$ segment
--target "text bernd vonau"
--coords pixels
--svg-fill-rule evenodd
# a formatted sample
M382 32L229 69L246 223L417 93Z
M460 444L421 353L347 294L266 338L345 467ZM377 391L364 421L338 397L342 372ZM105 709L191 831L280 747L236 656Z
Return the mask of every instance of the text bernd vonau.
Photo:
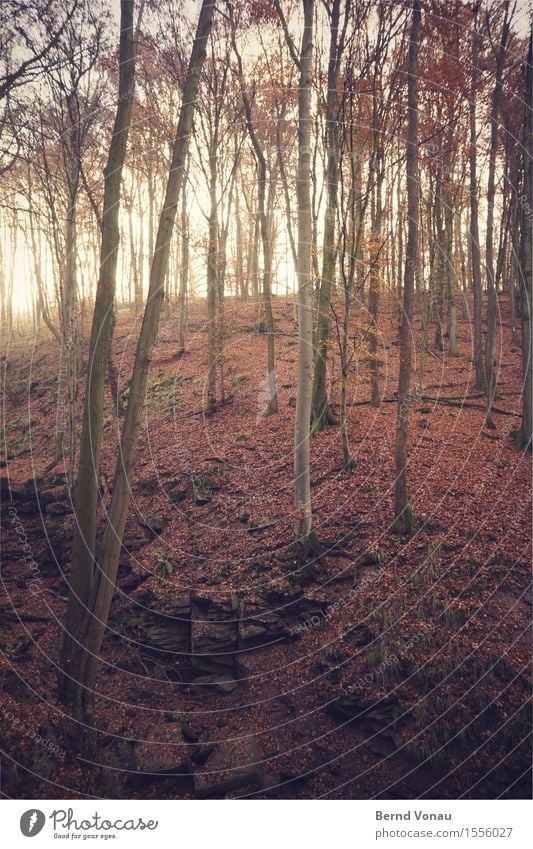
M380 820L395 821L393 820L409 821L412 819L419 821L451 821L452 817L452 813L430 813L423 811L417 810L395 813L388 813L378 810L376 812L376 820Z

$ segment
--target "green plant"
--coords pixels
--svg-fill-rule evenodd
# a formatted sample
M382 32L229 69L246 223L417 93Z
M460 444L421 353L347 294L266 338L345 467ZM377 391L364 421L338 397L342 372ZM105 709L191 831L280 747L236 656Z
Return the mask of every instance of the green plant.
M173 574L174 568L173 564L168 559L162 551L157 551L155 555L156 560L155 569L155 573L158 577L159 581L163 582L169 578Z

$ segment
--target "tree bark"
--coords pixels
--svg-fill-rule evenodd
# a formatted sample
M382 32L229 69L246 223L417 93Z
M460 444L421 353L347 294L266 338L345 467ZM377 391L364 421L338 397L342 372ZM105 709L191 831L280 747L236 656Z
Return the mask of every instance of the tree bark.
M502 87L503 68L510 25L509 12L509 0L504 0L504 17L500 42L496 64L496 79L492 97L490 120L491 128L491 138L489 154L489 169L487 189L487 211L485 260L487 284L487 330L485 344L485 379L487 398L486 422L488 427L495 427L491 414L491 407L496 395L496 380L494 368L494 359L497 307L497 295L493 251L494 221L495 186L496 161L498 142L498 121Z
M446 251L445 256L447 280L448 300L448 353L450 357L458 357L457 338L456 278L456 270L453 243L453 215L452 200L451 196L446 193L444 196L444 229L445 247Z
M522 418L520 433L520 443L522 448L532 449L533 425L533 339L531 322L533 291L533 267L532 260L533 238L533 125L532 117L533 77L533 26L530 35L525 84L525 107L523 141L523 151L524 191L520 199L521 209L521 272L520 276L521 292L522 361L523 365Z
M298 161L297 184L298 222L298 258L297 273L299 298L298 307L298 327L299 337L297 390L294 439L294 461L295 559L299 562L305 561L314 546L310 481L310 424L313 378L313 289L311 252L313 229L310 184L311 162L311 74L313 47L314 0L303 0L304 22L299 66L300 70L298 110Z
M477 142L476 111L478 76L478 60L479 48L477 28L477 12L473 11L473 41L471 71L471 88L469 104L469 119L470 141L469 161L470 195L470 253L472 277L474 324L474 354L475 384L477 389L485 391L485 371L483 361L482 321L482 293L480 247L477 165Z
M71 573L67 614L61 656L61 671L59 681L60 697L76 718L82 719L92 698L91 682L83 676L82 668L90 659L91 646L87 638L87 631L90 624L91 598L99 568L95 558L97 506L99 479L100 454L102 438L105 378L110 344L116 281L116 270L120 237L118 223L121 180L131 117L134 90L135 50L133 35L133 0L122 0L119 64L119 89L114 128L104 175L104 202L99 276L94 309L80 450L80 460L75 495L76 527L73 541Z
M184 179L182 193L181 226L180 238L181 240L181 248L178 303L179 314L178 325L178 348L180 352L184 352L186 344L185 333L187 306L187 298L189 267L189 233L188 226L186 181Z
M335 233L339 171L339 136L337 106L337 91L342 47L339 43L339 30L340 0L332 0L330 29L331 27L327 84L326 115L327 164L326 173L326 205L324 221L323 252L322 270L319 287L318 306L312 404L312 433L316 433L330 423L336 423L328 400L326 388L326 373L330 320L330 302L336 262Z
M408 117L406 170L407 174L408 231L403 288L403 312L400 330L400 365L398 389L398 405L396 423L395 458L394 516L393 529L400 533L412 533L415 525L413 512L409 503L407 471L407 449L409 396L411 373L412 345L412 320L415 268L419 261L418 250L419 215L418 132L417 74L418 70L418 41L420 29L421 13L419 0L413 0L411 30L408 63Z
M267 405L262 414L269 415L278 411L277 385L275 369L274 324L271 299L272 273L272 243L266 203L267 162L254 125L250 101L246 91L243 72L242 59L237 47L234 28L232 25L232 44L237 60L239 79L247 129L257 162L258 174L258 210L263 251L263 273L262 294L265 319L265 327L267 335L267 376L266 381L268 396Z
M163 207L160 218L151 270L148 296L137 348L120 448L118 455L111 500L99 556L89 574L78 575L89 600L83 607L85 614L76 627L75 654L64 654L63 669L65 679L71 682L69 702L85 717L92 717L97 667L115 585L118 564L131 493L131 477L135 463L141 414L145 395L150 363L159 325L170 246L189 145L201 69L205 58L207 40L212 27L213 7L211 0L203 1L183 92L182 102ZM77 603L80 596L74 589L71 593Z

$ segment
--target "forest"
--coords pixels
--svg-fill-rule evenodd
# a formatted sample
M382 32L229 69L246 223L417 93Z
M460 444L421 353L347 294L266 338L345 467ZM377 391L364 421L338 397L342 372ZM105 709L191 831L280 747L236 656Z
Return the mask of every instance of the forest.
M2 378L0 730L1 798L14 799L521 799L531 798L531 545L533 152L532 147L532 8L524 0L4 0L0 4L0 360Z

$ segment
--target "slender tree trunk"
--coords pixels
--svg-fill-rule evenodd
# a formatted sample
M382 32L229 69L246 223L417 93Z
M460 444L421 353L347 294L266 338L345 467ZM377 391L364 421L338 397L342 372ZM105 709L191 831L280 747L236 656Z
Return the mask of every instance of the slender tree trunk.
M456 275L453 244L453 217L452 200L450 196L445 195L444 204L444 218L445 226L444 231L446 251L445 257L447 277L448 301L448 353L450 357L458 357L457 338L457 320L456 297Z
M373 149L371 171L373 187L372 219L371 226L371 252L369 276L368 308L369 314L369 350L371 394L371 406L378 409L381 402L379 383L378 341L379 332L378 321L380 276L383 265L381 254L383 249L382 236L383 201L382 197L384 172L383 167L383 146L380 137L380 129L378 119L378 104L376 87L378 71L376 66L373 88Z
M326 371L329 334L331 293L336 264L335 233L339 171L339 136L337 106L336 102L340 64L339 27L340 0L333 0L331 8L331 29L328 71L328 87L326 105L326 134L327 144L326 155L327 159L326 178L326 206L324 222L323 253L322 271L319 287L312 406L312 433L319 431L330 423L338 423L332 413L326 390Z
M460 266L461 280L461 317L463 321L468 320L469 312L467 294L467 271L464 244L463 241L462 216L461 209L456 214L455 234L455 250L459 257L459 264L456 259L456 268Z
M95 645L90 638L93 593L102 576L101 567L95 558L97 505L99 480L100 453L102 438L105 379L116 285L116 271L119 243L118 221L121 180L131 116L133 98L135 53L133 35L133 0L122 0L119 69L119 94L113 134L104 175L104 203L99 277L94 309L80 452L80 461L75 494L76 523L72 553L72 567L67 614L61 655L60 696L75 718L80 719L91 712L94 680L88 676L87 671Z
M300 58L297 195L298 209L298 263L297 270L299 299L298 308L299 349L294 441L294 461L295 559L300 563L306 560L315 543L312 525L312 513L310 479L310 424L313 378L313 285L311 256L313 228L310 186L311 160L311 74L313 50L313 34L314 0L303 0L304 20Z
M477 13L473 12L473 44L471 69L471 89L469 107L470 150L469 154L470 176L470 251L472 274L473 306L474 318L474 354L475 384L477 389L484 391L486 386L483 359L482 320L482 294L478 199L476 109L478 78L478 60L479 48L477 28Z
M419 0L413 0L413 9L408 62L408 107L407 162L408 234L403 289L403 313L400 328L400 365L398 389L398 404L396 424L394 508L394 529L400 533L412 533L415 525L413 513L409 503L407 472L407 451L409 396L411 373L412 345L412 318L415 269L419 261L418 248L419 215L418 128L417 76L418 70L418 44L421 16Z
M218 212L216 191L217 147L216 132L211 145L210 156L210 169L209 184L210 206L208 225L207 291L208 346L208 368L206 392L206 413L210 415L215 412L217 406L216 395L217 341L217 282L218 272L217 263L218 241Z
M148 297L138 343L108 515L96 568L91 569L87 588L87 575L79 576L88 593L88 601L82 608L86 615L67 631L71 635L73 627L79 636L74 645L78 647L79 662L75 663L68 653L62 666L66 680L75 680L77 692L71 702L82 706L84 714L92 714L97 667L115 585L118 564L131 493L131 478L135 462L141 414L146 391L149 367L157 334L164 292L164 282L169 260L170 243L175 221L176 211L183 180L201 68L206 54L206 44L211 28L213 5L211 0L203 0L183 93L182 102L164 202L160 218L151 270ZM72 595L78 600L81 595L73 590ZM89 481L95 473L92 466ZM109 334L101 334L105 340ZM105 357L101 367L105 369Z
M435 248L434 269L435 267L433 298L433 307L435 326L434 348L440 352L444 351L442 321L444 284L444 278L446 273L445 264L445 251L443 226L442 195L442 179L440 173L436 180L435 200L434 204Z
M244 250L243 233L241 212L239 196L241 196L238 190L236 194L235 215L235 233L236 255L236 263L235 296L237 297L243 293L244 289L244 269L243 254Z
M533 270L532 256L533 244L533 123L532 118L533 78L533 26L530 33L525 86L525 108L523 142L523 152L524 190L521 199L521 273L520 277L521 291L522 362L523 366L522 421L520 432L520 443L523 448L532 449L533 427L533 336L532 332Z
M178 325L178 348L180 352L184 352L186 345L185 334L187 303L187 297L189 266L189 237L187 207L187 183L184 179L182 193L181 224L181 230L180 234L181 240L180 277L178 301L179 316Z
M272 244L270 223L266 207L267 164L265 156L254 126L250 102L246 92L241 55L238 50L235 37L235 32L232 26L232 44L237 60L241 93L243 102L247 128L257 162L258 172L258 209L263 250L263 282L262 291L265 320L265 327L267 335L267 380L268 400L264 415L269 415L278 411L277 389L275 368L274 323L271 300L272 272Z
M491 139L489 155L489 169L487 189L487 210L485 259L488 297L487 302L487 330L485 344L485 378L487 398L486 423L488 427L495 427L491 413L492 404L496 394L496 380L494 365L497 308L498 306L493 253L495 186L496 161L498 142L498 119L502 88L503 67L510 24L509 15L509 0L504 0L504 18L500 44L496 64L496 80L493 93L490 119L491 127Z

